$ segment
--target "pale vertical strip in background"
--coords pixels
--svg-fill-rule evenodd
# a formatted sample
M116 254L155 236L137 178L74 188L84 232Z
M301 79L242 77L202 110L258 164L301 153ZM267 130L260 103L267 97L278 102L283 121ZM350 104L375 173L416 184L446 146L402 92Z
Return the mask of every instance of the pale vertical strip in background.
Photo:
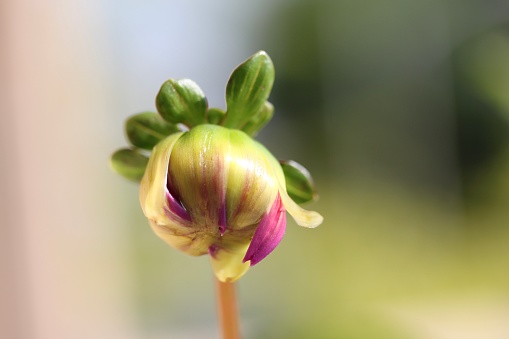
M6 47L10 45L12 34L8 13L8 2L4 1L0 3L0 338L24 339L30 337L33 317L29 304L28 285L27 278L28 274L27 267L25 232L23 227L24 219L21 206L21 196L16 188L20 180L19 172L20 166L18 152L19 148L14 131L12 114L14 109L12 83L15 75L11 68L14 57Z
M133 331L130 324L127 269L122 254L123 237L121 232L122 220L115 224L110 222L112 213L105 202L113 200L108 188L110 178L107 166L108 155L114 147L112 137L107 133L108 85L103 58L104 48L101 44L99 2L71 1L3 0L1 15L2 72L1 173L2 190L0 251L1 267L0 337L8 339L26 338L47 339L72 338L129 338Z

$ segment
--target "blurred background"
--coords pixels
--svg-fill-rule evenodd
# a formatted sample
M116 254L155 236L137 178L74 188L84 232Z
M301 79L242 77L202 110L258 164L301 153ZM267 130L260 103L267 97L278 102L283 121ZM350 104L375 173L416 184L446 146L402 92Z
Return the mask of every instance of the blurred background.
M315 230L300 228L290 218L285 239L273 254L249 272L238 284L244 338L443 339L508 339L509 335L509 2L497 0L403 0L331 1L321 0L233 1L4 0L0 2L0 186L0 338L30 339L91 338L218 338L212 273L206 257L192 258L173 250L152 233L139 207L136 184L125 181L107 167L111 152L126 145L122 125L129 115L152 109L158 88L167 78L192 78L208 96L210 106L224 107L224 89L231 70L256 51L266 49L276 66L276 83L270 99L277 109L273 121L258 137L279 158L296 160L313 172L321 199L305 207L322 213L326 221Z

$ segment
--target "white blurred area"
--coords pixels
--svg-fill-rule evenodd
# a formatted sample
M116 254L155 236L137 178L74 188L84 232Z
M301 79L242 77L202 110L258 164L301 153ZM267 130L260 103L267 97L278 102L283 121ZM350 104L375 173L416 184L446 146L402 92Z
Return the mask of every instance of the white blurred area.
M211 106L224 107L223 93L228 76L236 65L263 47L252 33L265 24L266 13L279 6L287 6L291 1L126 1L3 0L0 4L0 298L0 339L218 338L215 320L213 280L206 258L195 259L181 255L153 236L138 206L137 185L126 182L108 169L108 158L113 151L126 145L122 124L129 115L154 108L154 99L160 85L169 77L194 79L207 95ZM325 188L320 204L310 206L324 212L327 222L313 235L289 225L287 238L269 261L253 269L239 285L243 326L250 339L279 325L290 327L304 319L329 326L318 338L334 337L335 319L349 319L351 309L365 313L408 335L402 339L509 339L509 291L504 284L509 277L501 268L508 258L499 258L501 238L493 234L481 238L480 250L487 258L469 261L476 251L461 253L459 225L463 223L461 212L437 208L436 203L415 207L422 201L391 189L377 196L348 195L348 187L336 189L337 182ZM399 233L403 225L414 222L423 228ZM383 257L393 271L385 272L376 260ZM507 215L501 212L493 223L503 225ZM477 273L485 271L488 278L477 283ZM323 58L330 63L336 62L333 53ZM465 286L454 285L465 274ZM286 120L278 120L283 134ZM444 234L445 240L437 244L434 240ZM372 224L381 233L370 233ZM363 105L362 97L351 101ZM362 206L375 207L367 213ZM425 281L427 269L432 282ZM344 140L334 134L330 140ZM424 254L414 248L431 250ZM262 323L265 331L256 332Z

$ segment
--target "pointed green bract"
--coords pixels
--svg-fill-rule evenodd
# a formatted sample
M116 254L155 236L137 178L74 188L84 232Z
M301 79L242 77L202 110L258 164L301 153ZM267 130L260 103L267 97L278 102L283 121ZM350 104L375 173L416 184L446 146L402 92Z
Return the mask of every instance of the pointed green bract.
M234 70L227 84L226 93L227 113L222 125L229 128L242 129L247 122L261 110L266 100L269 96L274 80L275 73L273 64L269 56L265 52L261 51L252 56Z
M117 151L111 156L110 161L111 168L116 172L125 178L136 182L140 182L143 176L149 159L143 155L136 151L131 149L122 149Z
M206 97L198 85L194 81L187 79L182 79L178 80L172 79L168 79L162 86L156 98L156 106L158 111L164 119L174 124L181 123L189 127L192 127L206 122L205 118L208 105Z
M314 183L310 174L303 166L294 161L281 161L280 162L285 178L287 193L296 203L300 204L315 200L319 197L318 196L315 190Z
M157 143L171 134L172 134L180 131L176 126L165 121L161 116L156 113L150 112L144 112L131 117L126 121L125 128L126 134L129 141L133 146L147 150L151 150Z
M270 102L266 101L262 107L257 114L250 119L242 128L245 133L253 137L271 120L274 112L274 107Z
M207 112L207 121L209 124L220 125L220 124L223 119L225 115L225 111L221 109L217 108L209 108Z

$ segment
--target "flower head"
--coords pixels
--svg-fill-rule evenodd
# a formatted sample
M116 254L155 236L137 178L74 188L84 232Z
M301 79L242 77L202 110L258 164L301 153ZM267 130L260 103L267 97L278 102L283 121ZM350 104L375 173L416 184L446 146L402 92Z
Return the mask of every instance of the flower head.
M234 281L244 274L250 266L262 260L278 245L284 235L286 224L286 209L293 216L298 224L309 227L317 226L323 220L319 214L301 209L286 193L284 173L278 161L260 144L241 131L208 124L195 127L188 132L174 134L159 143L154 149L141 183L140 200L143 211L156 234L172 246L191 255L210 254L213 268L218 279L225 281Z
M266 52L258 52L238 67L229 79L226 90L227 109L208 108L206 97L198 86L190 79L168 80L163 84L156 98L157 113L145 112L132 117L126 122L126 134L133 148L120 150L113 154L111 163L114 170L133 181L141 180L140 197L141 207L155 233L173 247L192 256L209 255L213 269L218 279L224 282L237 280L253 265L257 264L275 249L285 234L287 210L300 226L317 227L323 219L318 213L305 210L296 205L316 198L309 171L293 161L278 162L266 148L252 138L271 118L274 107L267 101L274 78L274 68ZM153 151L148 159L140 149Z

